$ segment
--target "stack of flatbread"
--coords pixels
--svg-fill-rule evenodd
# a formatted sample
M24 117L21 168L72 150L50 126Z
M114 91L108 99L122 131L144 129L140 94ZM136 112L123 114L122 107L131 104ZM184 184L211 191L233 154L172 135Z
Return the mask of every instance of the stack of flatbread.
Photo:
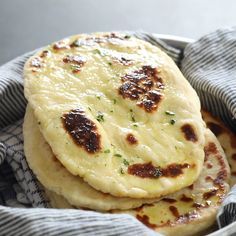
M87 35L78 35L67 38L48 46L29 59L25 65L24 75L25 81L25 95L28 101L23 130L25 154L30 167L44 187L53 207L90 209L102 212L127 213L132 215L149 227L165 235L192 235L205 231L214 224L217 211L229 189L230 172L224 151L216 137L207 127L202 118L199 99L196 93L181 73L171 58L155 46L134 37L118 33L98 33ZM236 157L230 144L232 136L226 128L208 114L203 114L218 135L223 135L222 141L225 149L232 162Z

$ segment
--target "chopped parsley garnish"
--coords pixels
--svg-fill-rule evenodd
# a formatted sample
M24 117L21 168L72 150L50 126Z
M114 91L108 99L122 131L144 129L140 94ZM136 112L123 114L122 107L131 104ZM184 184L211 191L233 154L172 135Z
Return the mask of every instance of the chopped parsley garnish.
M125 38L126 39L130 39L132 37L129 35L125 35L124 39Z
M101 98L101 96L97 95L96 96L96 97L99 101Z
M101 55L101 51L99 49L95 49L93 52L98 54Z
M174 112L170 111L165 111L166 116L167 115L174 116L176 114Z
M133 124L133 127L138 127L138 125L137 124Z
M134 122L136 122L133 112L132 108L131 110L130 108L131 116L131 120Z
M125 159L123 159L123 164L127 166L129 165L129 162Z
M110 149L106 149L105 151L104 149L104 153L110 153Z
M115 111L111 110L109 111L112 113Z
M117 157L122 157L122 155L117 153L113 155Z
M123 174L124 174L124 172L123 168L120 168L120 173Z
M177 120L171 119L170 122L171 125L174 125L176 121Z
M89 106L88 108L90 112L92 110Z
M79 70L81 68L78 66L74 65L70 65L70 69L73 70Z
M115 99L113 99L113 104L116 104L117 102L117 100Z
M104 115L103 114L99 112L96 118L97 120L97 121L102 122L106 121L104 119Z
M107 65L112 66L112 63L110 62L107 63L109 64Z

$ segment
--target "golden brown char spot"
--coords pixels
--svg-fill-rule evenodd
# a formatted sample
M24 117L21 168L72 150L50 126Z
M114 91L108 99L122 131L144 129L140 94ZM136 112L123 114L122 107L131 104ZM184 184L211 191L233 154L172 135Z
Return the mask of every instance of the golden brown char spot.
M197 211L192 211L194 212L187 213L180 216L179 217L176 222L178 224L183 224L188 223L194 220L199 217L199 215Z
M99 134L95 123L91 120L87 118L84 111L80 109L75 109L65 114L61 117L63 125L65 129L69 134L72 138L75 143L81 147L82 147L89 153L95 153L101 150L101 138L100 134Z
M163 198L162 201L169 203L174 203L178 201L176 199L168 198Z
M207 163L207 168L210 169L214 166L213 165L212 163Z
M68 45L63 41L58 41L60 42L56 42L53 46L53 49L56 51L61 50L68 49L71 47Z
M84 57L76 55L68 55L64 57L63 60L64 63L69 63L75 65L83 66L85 64L86 60Z
M191 166L190 165L186 163L182 164L178 164L174 163L167 166L166 168L156 167L150 162L149 163L145 163L141 164L141 163L130 165L128 168L128 173L142 178L152 178L169 177L174 178L182 174L183 174L183 170L184 168L188 168Z
M191 185L187 187L191 190L193 190L194 186L194 184L191 184Z
M47 50L46 50L42 51L42 53L40 55L41 58L44 58L48 56L49 55L49 51Z
M86 62L86 58L82 57L83 56L73 55L68 55L63 58L63 62L67 64L70 64L73 68L72 72L75 73L80 72L80 71L82 67Z
M205 161L207 161L209 157L209 155L214 154L216 154L218 151L216 146L215 143L211 142L210 142L204 147L205 157Z
M181 131L183 132L186 140L193 142L197 142L198 140L197 136L194 130L193 126L190 125L190 124L186 124L181 127Z
M207 127L217 136L221 135L224 131L224 128L218 124L213 122L207 122Z
M154 229L158 226L155 224L153 224L149 222L149 217L146 215L141 216L141 215L137 214L139 215L136 215L136 218L144 224L150 228Z
M216 195L217 191L217 189L212 189L214 190L211 190L207 192L206 191L203 195L203 198L206 200Z
M158 76L157 69L151 66L144 66L140 69L127 74L121 78L122 84L119 88L119 93L123 98L127 98L131 100L137 100L136 105L142 108L147 112L152 112L156 110L159 102L160 102L163 96L162 91L164 89L164 85L162 79Z
M232 159L232 160L236 161L236 153L235 153L234 154L233 153L231 157Z
M112 43L118 44L117 40L124 40L129 39L125 36L121 36L114 33L109 33L111 34L107 34L96 37L97 36L87 36L89 37L74 40L70 45L71 48L85 46L92 46L96 44L109 43L114 44ZM117 41L114 41L115 40Z
M178 210L175 206L169 206L169 209L173 215L177 218L180 216Z
M194 200L190 197L187 197L184 193L180 199L181 201L186 202L190 202Z
M38 57L34 57L31 61L30 64L31 67L40 68L42 65L42 59Z
M133 60L125 58L126 57L121 57L115 56L117 57L114 56L112 57L114 61L119 63L125 66L131 65L135 62Z
M133 134L129 133L128 135L127 133L126 140L127 140L129 144L133 145L138 143L138 140L136 138Z

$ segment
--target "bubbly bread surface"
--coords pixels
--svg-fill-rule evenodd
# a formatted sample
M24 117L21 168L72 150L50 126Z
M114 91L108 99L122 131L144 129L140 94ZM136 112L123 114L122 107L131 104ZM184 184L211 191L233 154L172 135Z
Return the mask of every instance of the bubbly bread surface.
M37 178L42 184L45 187L49 190L47 194L51 197L51 190L59 195L54 198L52 194L52 207L57 207L58 198L59 202L62 195L69 203L75 207L87 208L95 210L106 211L113 209L129 209L138 207L145 203L150 203L158 200L156 199L142 199L120 198L98 191L83 181L81 177L72 175L58 160L54 155L49 145L47 144L40 131L36 120L34 117L32 109L28 106L26 111L23 128L24 140L24 150L27 161L30 167L35 174ZM60 208L67 208L68 204L60 205Z
M89 35L77 35L57 42L43 49L27 61L24 71L25 95L33 110L43 136L52 149L56 156L69 172L82 178L95 189L120 197L145 198L155 198L171 193L190 185L197 179L203 167L204 155L204 124L201 117L199 100L195 92L174 63L164 52L148 43L133 37L116 33L98 33Z

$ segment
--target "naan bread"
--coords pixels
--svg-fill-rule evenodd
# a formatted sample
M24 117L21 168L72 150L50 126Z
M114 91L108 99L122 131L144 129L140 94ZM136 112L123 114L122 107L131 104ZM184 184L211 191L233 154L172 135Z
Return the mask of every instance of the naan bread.
M162 234L172 236L206 235L207 230L214 225L216 214L219 207L229 189L228 181L230 176L228 164L226 160L225 155L219 143L214 135L208 130L206 135L205 154L205 160L203 169L197 181L192 185L175 193L165 197L163 200L152 204L146 204L136 209L127 211L113 211L113 213L127 213L132 215L149 227ZM50 193L55 197L51 198L51 204L57 204L57 208L62 208L68 202L63 198L54 193Z
M48 198L50 205L52 208L63 209L74 209L76 208L72 206L63 196L59 195L52 191L51 191L44 187L44 190L47 198Z
M217 211L229 189L229 185L228 184L230 176L230 171L224 152L214 134L208 129L206 134L205 155L205 160L203 169L198 179L194 184L171 195L167 196L159 202L152 204L148 204L134 210L126 211L122 211L122 213L128 213L134 215L139 220L151 228L165 235L185 236L190 235L195 235L200 232L205 230L214 224Z
M156 199L142 199L120 198L115 197L111 195L100 192L91 187L78 176L75 176L68 172L64 166L54 156L49 145L47 144L39 130L37 122L34 117L32 109L28 106L27 107L23 125L24 145L24 151L28 164L39 180L47 189L55 192L60 195L64 196L68 201L71 204L76 207L83 207L103 211L114 209L128 209L140 206L144 203L154 202ZM57 205L57 196L54 201L53 207ZM64 203L64 207L68 205Z
M194 90L183 76L173 61L164 52L148 43L133 37L111 33L101 33L88 35L76 35L53 44L40 51L28 60L24 68L25 95L33 109L41 131L58 159L74 175L79 175L95 189L120 197L147 198L159 197L176 191L193 183L197 178L202 170L204 155L203 149L204 141L204 124L201 117L199 100Z
M231 177L230 184L232 186L236 184L236 134L235 134L231 131L218 119L212 115L208 112L204 111L202 111L203 118L206 123L207 127L215 134L222 147L223 148L230 166L231 173Z

